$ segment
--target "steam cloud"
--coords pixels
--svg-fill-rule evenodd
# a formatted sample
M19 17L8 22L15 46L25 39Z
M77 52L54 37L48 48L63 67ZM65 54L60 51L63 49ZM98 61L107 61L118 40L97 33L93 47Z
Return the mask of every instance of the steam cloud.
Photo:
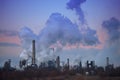
M85 24L85 19L84 14L81 8L81 4L85 2L87 0L70 0L67 4L67 8L73 10L75 10L76 14L79 16L79 20L80 20L82 24Z
M21 53L24 53L25 51L30 51L28 52L30 53L32 41L33 39L36 40L36 46L37 50L36 48L38 55L37 53L38 58L36 59L41 61L42 58L42 61L49 57L50 59L54 56L56 55L52 52L50 52L50 49L51 45L56 45L54 44L59 45L61 45L61 47L57 46L53 46L56 47L56 51L61 50L61 48L68 44L72 45L79 44L88 45L92 46L93 45L97 45L99 42L96 35L96 31L89 28L88 27L85 31L84 29L84 34L80 31L77 25L72 23L67 17L65 17L59 13L53 13L49 18L46 23L46 25L43 30L42 30L38 36L34 34L32 30L31 30L27 27L23 27L20 32L20 38L22 42L23 47L25 50L24 52ZM25 55L21 54L21 57ZM58 43L59 41L59 44Z
M96 35L96 31L91 29L88 26L88 28L84 30L84 33L82 33L83 31L79 30L78 26L77 25L72 23L68 18L63 16L59 13L53 13L49 18L44 29L41 31L39 37L40 43L44 44L47 48L48 47L53 44L57 43L59 40L59 43L63 46L65 46L67 43L71 45L77 44L82 43L80 44L90 45L94 45L99 43L99 42Z
M35 34L34 33L32 30L27 27L23 27L23 29L22 27L19 33L19 38L21 39L22 47L27 50L28 50L32 43L32 40L36 40L37 42L37 35Z
M36 39L36 52L37 58L36 58L39 62L55 58L56 56L57 51L61 51L63 47L65 47L68 43L70 46L75 45L79 46L81 44L85 46L93 46L99 44L99 41L96 34L96 31L88 27L81 29L79 29L78 25L73 23L66 17L59 13L52 13L46 23L46 25L43 29L39 34L39 35L34 34L32 30L27 27L23 27L20 32L20 36L19 36L21 40L23 48L25 49L20 56L23 60L24 54L28 54L27 58L28 57L29 57L32 51L31 46L33 38L35 41ZM79 22L80 20L82 24L85 24L85 20L83 12L81 8L80 9L80 5L86 1L87 0L70 0L67 4L68 9L74 10L75 9L77 15L79 15ZM51 49L51 46L55 48L53 49ZM24 58L25 60L26 58L26 57ZM54 51L51 51L52 50Z
M76 24L74 24L67 18L63 16L59 13L53 13L49 18L44 29L42 30L39 36L40 42L44 44L46 44L47 48L48 47L53 44L55 44L58 40L60 44L64 46L68 43L72 45L73 44L80 43L82 38L82 36Z

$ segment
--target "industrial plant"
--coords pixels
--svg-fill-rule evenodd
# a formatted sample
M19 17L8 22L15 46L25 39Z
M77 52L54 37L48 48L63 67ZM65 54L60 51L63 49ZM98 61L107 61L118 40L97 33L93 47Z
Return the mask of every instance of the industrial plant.
M70 65L70 59L68 58L66 59L66 63L62 65L59 63L61 63L60 56L57 56L56 59L45 61L47 62L42 62L38 65L37 66L36 59L35 42L35 40L33 40L32 43L32 51L31 64L29 65L27 65L27 60L21 60L19 61L19 65L20 69L19 69L12 67L11 66L11 59L10 59L3 64L5 65L1 68L0 69L0 80L17 80L15 79L20 80L26 79L37 80L67 80L62 77L61 79L42 79L48 77L65 76L67 75L68 76L80 75L81 76L103 76L101 77L107 76L111 77L120 76L120 66L118 67L114 67L114 64L111 64L109 61L109 57L106 57L106 65L105 67L99 66L96 65L95 61L89 61L87 60L85 64L87 64L83 67L82 63L83 65L82 61L79 61L79 64L75 65ZM76 79L71 79L74 80ZM71 80L70 78L69 80Z

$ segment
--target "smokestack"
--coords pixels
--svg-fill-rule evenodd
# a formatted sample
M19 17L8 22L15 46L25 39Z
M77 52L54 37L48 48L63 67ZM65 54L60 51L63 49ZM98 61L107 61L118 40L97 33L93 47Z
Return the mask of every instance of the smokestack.
M68 70L69 68L69 57L67 60Z
M33 40L32 43L32 52L33 50L32 55L32 64L35 64L35 40Z
M79 67L82 68L82 62L80 60L79 65Z
M57 56L56 61L56 66L59 70L60 66L60 58L61 57Z
M106 64L108 67L109 63L109 57L106 57Z
M89 61L87 59L86 66L88 69L89 67Z

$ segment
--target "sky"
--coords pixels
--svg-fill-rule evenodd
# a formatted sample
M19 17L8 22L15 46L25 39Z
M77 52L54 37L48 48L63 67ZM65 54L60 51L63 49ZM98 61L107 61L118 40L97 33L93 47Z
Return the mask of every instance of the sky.
M0 66L3 66L5 61L9 59L13 60L12 61L12 66L18 66L19 60L24 59L31 59L27 56L31 55L32 51L31 46L32 40L35 39L36 41L36 58L38 63L39 63L46 60L54 59L59 55L62 63L63 60L65 63L67 58L70 58L70 64L77 64L80 60L83 62L83 66L87 60L95 60L97 65L101 66L105 66L106 64L106 57L110 57L110 63L115 65L116 66L120 66L120 44L120 12L119 7L120 9L120 0L0 0ZM54 48L54 51L51 51L51 48Z

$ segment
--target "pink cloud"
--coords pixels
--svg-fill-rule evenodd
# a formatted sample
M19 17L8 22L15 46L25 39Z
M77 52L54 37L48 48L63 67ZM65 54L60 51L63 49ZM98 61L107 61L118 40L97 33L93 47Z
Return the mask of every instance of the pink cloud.
M20 40L18 36L7 36L1 35L0 39L0 43L1 42L13 43L16 44L21 45L21 44Z

